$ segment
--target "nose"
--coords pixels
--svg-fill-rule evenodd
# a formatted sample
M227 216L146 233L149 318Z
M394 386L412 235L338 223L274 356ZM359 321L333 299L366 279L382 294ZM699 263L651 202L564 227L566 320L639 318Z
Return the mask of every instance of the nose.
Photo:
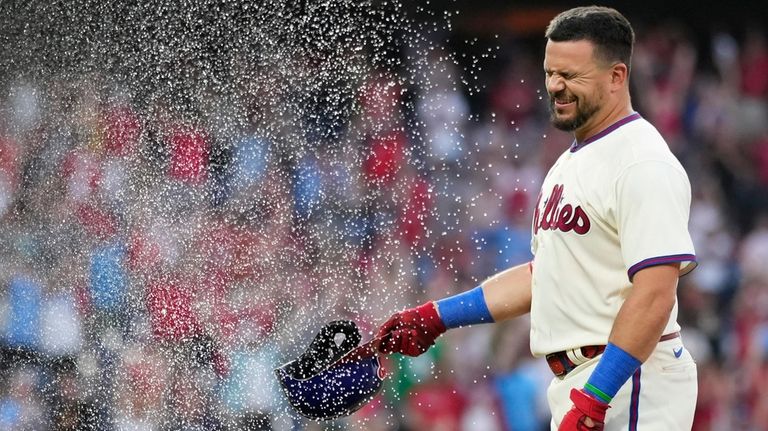
M546 82L546 87L549 94L554 95L565 88L563 78L556 74L551 74L553 75L547 77Z

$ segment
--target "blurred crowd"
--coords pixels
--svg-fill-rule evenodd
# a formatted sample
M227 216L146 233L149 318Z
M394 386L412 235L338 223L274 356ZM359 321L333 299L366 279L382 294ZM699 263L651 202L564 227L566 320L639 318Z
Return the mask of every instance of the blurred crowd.
M571 135L550 128L538 40L533 50L511 42L500 49L497 67L482 75L484 90L475 91L459 78L468 72L445 47L432 49L418 68L407 60L396 71L373 67L350 87L356 89L342 116L330 92L298 116L276 109L284 96L249 90L224 95L203 88L192 107L163 97L141 97L127 85L95 72L9 80L0 107L0 430L481 430L548 430L550 416L543 395L551 376L545 361L529 355L527 319L450 331L428 353L417 358L386 357L387 387L372 403L350 417L325 425L304 420L290 412L271 370L298 355L325 321L341 318L356 320L366 338L395 310L470 289L496 271L530 260L530 218L541 180L554 159L571 144ZM681 281L679 291L681 334L699 365L700 388L694 430L768 430L768 235L768 50L765 29L745 29L740 35L714 31L703 44L678 26L656 26L639 31L631 77L634 108L658 128L688 171L693 190L690 226L700 266Z

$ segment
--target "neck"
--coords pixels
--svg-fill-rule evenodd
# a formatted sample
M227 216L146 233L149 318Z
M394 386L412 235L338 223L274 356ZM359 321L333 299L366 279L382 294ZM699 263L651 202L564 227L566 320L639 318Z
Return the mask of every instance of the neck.
M630 102L628 100L627 103L620 103L615 105L609 109L595 113L589 121L581 127L573 132L577 142L582 142L600 132L619 120L629 115L634 112Z

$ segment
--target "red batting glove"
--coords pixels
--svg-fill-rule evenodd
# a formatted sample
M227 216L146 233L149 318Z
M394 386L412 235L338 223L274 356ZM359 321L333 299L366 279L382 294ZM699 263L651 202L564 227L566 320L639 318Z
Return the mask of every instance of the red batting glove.
M436 338L446 331L446 327L439 316L436 307L433 302L428 302L420 306L399 312L391 316L378 330L377 337L381 337L379 348L380 353L399 353L409 356L418 356L428 350L435 342Z
M565 415L557 431L603 431L605 419L607 409L611 407L608 404L594 398L583 391L573 388L570 393L570 398L575 405ZM585 423L587 416L595 423L592 427L588 427Z

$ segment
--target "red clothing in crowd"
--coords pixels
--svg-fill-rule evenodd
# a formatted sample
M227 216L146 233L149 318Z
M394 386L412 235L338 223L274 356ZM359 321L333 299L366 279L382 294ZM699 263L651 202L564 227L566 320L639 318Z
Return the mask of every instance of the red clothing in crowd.
M369 182L382 186L390 185L396 179L397 173L404 162L404 150L407 144L404 134L400 132L394 132L381 137L372 138L369 154L363 165L363 169Z
M140 120L134 111L129 106L117 106L108 111L105 118L105 127L104 146L107 154L115 156L123 156L129 154L138 147L141 130Z
M78 206L76 210L76 216L86 231L91 234L101 239L106 239L111 238L118 233L118 222L115 216L109 212L92 204L85 203Z
M270 244L263 234L246 226L240 226L223 222L211 223L199 242L199 246L207 262L213 266L221 268L234 280L252 279L256 280L265 271L260 260L274 245Z
M160 246L156 242L152 240L150 234L135 229L130 236L128 247L127 265L130 270L145 273L149 273L161 263Z
M414 428L419 430L436 429L447 431L460 431L462 420L467 404L467 400L457 387L450 384L431 383L415 387L407 399L408 410L412 416Z
M10 186L14 189L18 186L19 174L18 172L19 168L18 163L20 154L19 153L17 144L12 140L10 138L0 137L0 173L3 173Z
M430 194L430 188L429 184L425 178L419 177L409 182L409 189L407 194L407 198L404 204L400 221L400 232L406 243L410 247L415 247L423 242L427 232L427 224L432 208L432 198Z
M533 118L532 114L540 105L540 100L537 93L535 84L519 79L503 79L495 88L491 93L491 105L492 111L498 115L503 123L518 126Z
M208 161L210 152L210 143L207 134L202 130L190 127L174 126L168 139L168 143L170 150L170 161L168 173L170 177L184 182L190 184L201 184L205 182L207 178Z
M743 51L741 61L741 90L747 96L757 98L768 96L768 42L763 34L756 31L752 31L747 35L746 40L742 49Z
M768 185L768 135L766 135L755 144L754 149L754 158L756 165L758 178L763 185Z
M193 302L194 298L193 289L190 283L176 276L152 280L147 287L147 307L153 334L158 340L176 342L189 339L201 333L201 329L197 318L193 310Z

